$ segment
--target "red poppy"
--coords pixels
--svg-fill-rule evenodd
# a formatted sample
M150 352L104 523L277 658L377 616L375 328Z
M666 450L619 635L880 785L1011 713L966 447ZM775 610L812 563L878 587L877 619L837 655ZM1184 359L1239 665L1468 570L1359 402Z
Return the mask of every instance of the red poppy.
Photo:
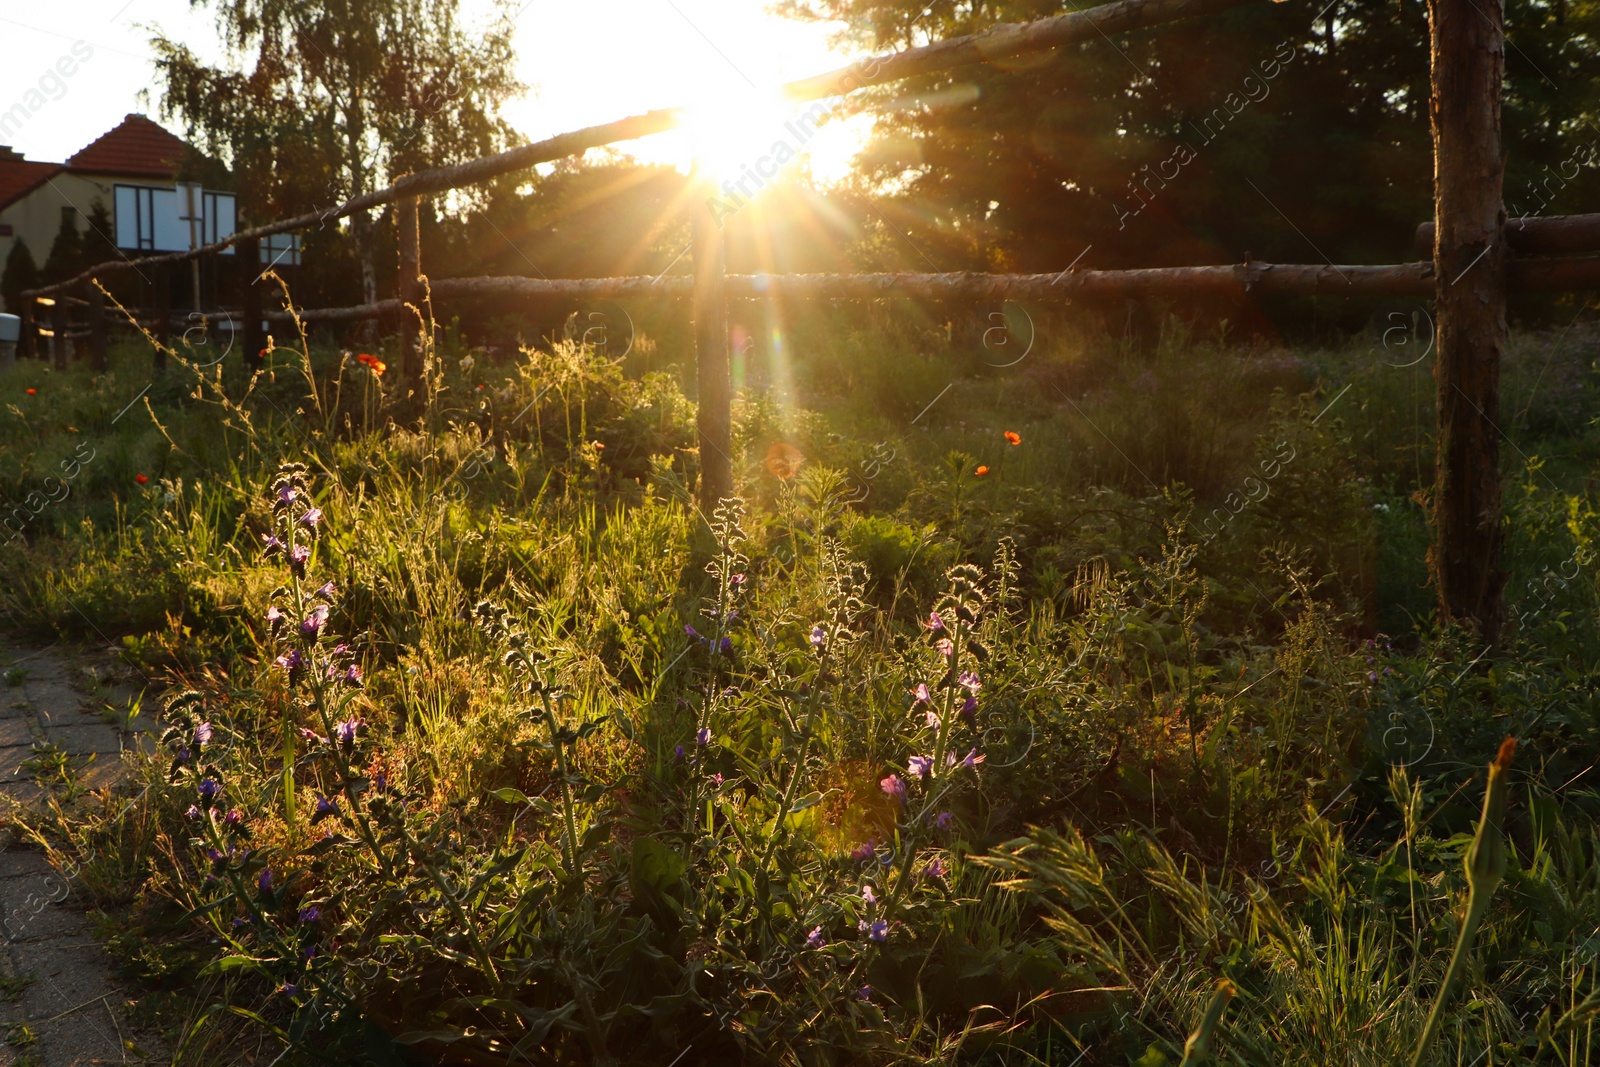
M603 451L606 447L604 443L600 442L595 442L595 448L598 450Z
M37 391L35 388L26 388L26 394L30 396L36 395Z
M979 477L986 476L989 472L989 467L985 465L981 465L976 468L975 475Z
M1019 445L1021 441L1020 435L1013 431L1008 430L1004 432L1004 437L1011 446Z
M135 475L135 480L137 484L143 485L147 483L149 479L144 473L139 473Z
M357 357L358 361L369 368L376 375L381 376L386 369L386 364L381 359L366 353L360 353Z

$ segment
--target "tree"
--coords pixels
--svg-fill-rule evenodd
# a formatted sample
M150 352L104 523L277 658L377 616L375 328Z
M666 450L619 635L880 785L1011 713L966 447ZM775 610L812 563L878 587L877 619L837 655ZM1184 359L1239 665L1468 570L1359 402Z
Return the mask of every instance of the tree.
M85 245L82 234L77 228L76 210L67 209L63 211L58 231L41 272L42 279L47 284L63 281L82 271L85 266Z
M3 273L0 277L0 294L9 313L21 315L23 306L21 293L40 284L39 270L26 242L20 236L14 242L7 256Z
M158 35L153 41L164 117L180 117L191 140L232 169L241 215L257 222L324 209L383 186L406 172L457 162L497 150L509 140L511 130L496 114L501 104L524 87L512 77L511 25L506 4L497 0L494 24L469 37L457 23L458 0L193 0L216 7L217 24L229 53L227 67L206 66L183 44ZM359 211L350 222L365 302L378 298L372 220Z

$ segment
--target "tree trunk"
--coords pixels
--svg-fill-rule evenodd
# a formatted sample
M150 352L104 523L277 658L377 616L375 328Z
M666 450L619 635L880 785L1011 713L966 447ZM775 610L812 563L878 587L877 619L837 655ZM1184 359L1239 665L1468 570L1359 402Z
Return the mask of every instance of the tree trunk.
M1472 623L1486 642L1496 642L1503 614L1502 529L1499 457L1499 370L1506 335L1505 288L1507 268L1502 197L1503 163L1500 128L1504 13L1502 0L1429 0L1432 86L1431 113L1435 155L1436 242L1434 250L1438 349L1436 359L1438 438L1433 510L1434 543L1429 557L1443 618Z

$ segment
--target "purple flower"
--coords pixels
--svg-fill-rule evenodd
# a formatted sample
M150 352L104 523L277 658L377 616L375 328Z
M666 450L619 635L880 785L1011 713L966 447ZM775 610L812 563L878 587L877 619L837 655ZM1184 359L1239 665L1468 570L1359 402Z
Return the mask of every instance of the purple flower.
M250 919L243 917L235 917L232 921L232 925L236 928L248 923Z
M939 638L936 643L936 649L941 656L948 657L954 652L954 646L952 640L948 638Z
M824 946L825 940L822 934L822 928L820 925L813 928L809 933L806 940L806 948L818 949Z
M682 760L685 755L684 747L681 744L676 746L675 751L675 755L677 759Z
M197 745L202 746L210 742L213 736L213 728L209 722L201 722L196 726L195 733L195 738Z
M685 624L683 628L686 635L693 639L702 639L701 636L691 624Z
M1374 683L1378 680L1378 676L1376 672L1368 672L1367 677L1369 683Z
M198 818L201 813L197 805L191 804L185 812L185 817L191 819Z
M265 551L270 555L284 550L286 546L283 541L274 535L262 535Z
M934 760L932 756L926 756L914 755L908 759L908 772L917 778L926 779L932 771Z
M298 987L292 983L285 982L279 989L278 992L286 996L291 997L295 996L298 992Z
M271 890L273 886L273 876L270 868L264 868L261 872L258 878L258 888L263 892L267 892Z
M869 985L862 985L856 992L856 997L858 1001L865 1002L869 1001L872 993L872 987Z
M303 574L306 562L309 558L310 550L307 546L297 544L290 551L290 561L291 569L298 575Z
M862 898L867 905L875 905L878 901L872 886L869 884L863 884L861 892Z
M925 714L925 725L929 728L936 728L939 724L939 716L937 712L930 707Z
M974 748L969 750L968 754L962 759L960 766L964 768L974 768L976 765L984 762L986 757Z
M722 654L726 655L732 652L732 645L731 638L727 636L723 636L720 641L719 648Z
M960 685L968 689L970 692L975 693L981 689L981 684L978 675L971 671L965 671L959 676L958 681Z
M880 786L887 795L904 805L906 797L906 784L897 774L891 774L880 781Z
M952 812L947 811L939 813L935 818L934 821L937 828L942 831L949 831L953 826L954 817Z
M962 705L960 713L970 726L974 723L978 706L975 694L969 693Z
M201 780L198 784L198 792L201 798L209 801L219 793L221 788L220 783L213 779L208 777Z
M737 573L729 576L729 585L735 588L742 586L747 583L747 575L744 573Z
M850 858L857 861L867 861L872 859L875 854L875 839L870 839L867 841L857 846L850 854Z
M932 632L943 632L945 628L944 622L940 613L937 610L930 612L927 625Z
M243 822L243 815L236 807L228 811L224 817L224 822L229 826L240 826Z
M353 744L359 730L366 726L364 718L352 718L335 724L335 734L340 742L347 745Z
M309 639L317 637L329 617L329 608L325 605L319 605L300 623L300 632L302 636Z
M871 940L884 943L887 939L888 923L882 919L871 922L868 928L868 935Z
M362 677L361 669L356 665L353 664L347 668L342 677L345 683L352 686L357 686L361 683Z
M315 904L299 911L299 921L304 924L316 923L320 917L320 910Z
M948 872L948 867L942 858L936 857L928 863L924 869L925 876L932 878L944 878Z
M327 599L331 599L335 594L335 583L331 580L324 584L315 591L314 595Z
M313 823L330 816L337 816L341 813L336 799L319 795L311 821Z
M205 855L214 863L224 860L224 854L213 847L210 847L205 850Z
M720 773L714 773L710 778L710 780L714 786L719 787L724 784L724 776Z
M315 743L325 743L327 739L308 728L300 727L299 732L302 739L308 742Z
M698 746L707 746L712 737L709 728L702 727L695 733L695 740Z
M931 693L926 683L919 683L916 687L910 691L914 698L914 708L923 704L931 703Z
M265 620L269 626L275 628L281 624L284 618L284 614L277 606L271 606L267 611L265 615Z
M323 517L323 513L321 509L317 507L312 507L299 520L302 524L310 528L316 527Z
M826 632L821 624L816 624L808 637L813 647L820 650L825 646L827 636Z
M288 671L293 672L302 666L303 659L299 650L295 649L277 657L274 661L275 665Z
M286 485L279 490L278 497L279 503L287 505L293 502L297 496L296 490L291 486Z
M179 763L185 763L189 761L192 754L189 747L183 745L176 754L176 761Z

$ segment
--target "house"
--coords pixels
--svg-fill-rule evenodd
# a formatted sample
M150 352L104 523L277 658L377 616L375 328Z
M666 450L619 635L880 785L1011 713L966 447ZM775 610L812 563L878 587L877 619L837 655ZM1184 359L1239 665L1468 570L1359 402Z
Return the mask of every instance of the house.
M197 244L209 244L234 233L235 220L234 194L205 190L196 184L177 181L181 164L189 150L187 143L144 116L130 113L119 125L61 163L31 162L9 147L0 146L0 264L4 264L17 240L25 241L36 265L43 267L65 219L84 234L96 201L110 214L112 231L91 244L103 248L111 243L130 256L186 250Z

